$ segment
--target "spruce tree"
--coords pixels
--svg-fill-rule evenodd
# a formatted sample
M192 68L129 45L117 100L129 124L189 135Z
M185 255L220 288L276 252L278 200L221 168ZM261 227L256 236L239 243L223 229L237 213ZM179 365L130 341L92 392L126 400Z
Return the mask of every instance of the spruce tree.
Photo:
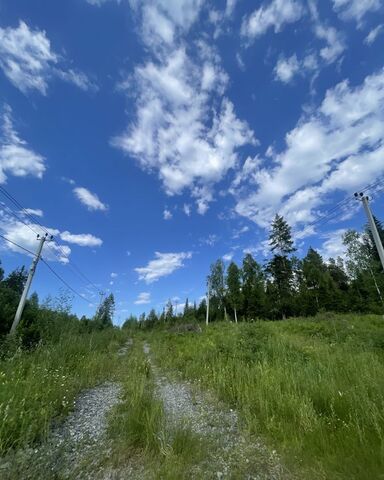
M113 317L115 309L115 303L114 296L112 293L106 297L100 305L97 311L94 319L96 323L100 329L104 329L113 326Z

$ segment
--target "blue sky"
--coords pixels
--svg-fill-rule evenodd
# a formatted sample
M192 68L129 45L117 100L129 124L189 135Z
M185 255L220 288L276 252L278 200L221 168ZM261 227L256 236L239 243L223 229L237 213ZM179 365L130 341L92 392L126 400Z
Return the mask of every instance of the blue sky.
M282 213L293 227L300 255L312 244L326 257L343 254L341 235L346 228L359 228L366 222L360 205L353 201L341 205L331 221L312 224L348 195L376 181L384 172L384 3L380 0L269 0L261 1L141 0L0 0L0 91L1 97L0 182L60 243L44 247L44 258L86 301L74 298L74 312L93 315L100 290L115 293L117 309L115 322L120 323L129 314L161 308L168 298L199 300L205 291L205 279L210 263L220 257L240 262L248 250L261 262L265 261L268 226L276 212ZM14 215L15 206L1 196L1 234L34 251L39 224L16 210L19 220ZM57 294L62 285L42 263L32 285L41 298ZM5 241L1 245L0 259L7 270L31 262L27 255ZM383 190L371 189L373 210L382 217ZM93 282L89 284L73 272L72 263Z

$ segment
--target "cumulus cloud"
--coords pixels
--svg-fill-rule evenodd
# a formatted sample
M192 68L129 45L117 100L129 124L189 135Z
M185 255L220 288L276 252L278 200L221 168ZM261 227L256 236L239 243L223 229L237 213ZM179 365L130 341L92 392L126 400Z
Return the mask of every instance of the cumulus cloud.
M30 175L41 179L46 169L44 157L30 149L25 141L21 139L13 124L12 115L12 111L9 106L5 106L2 118L2 134L0 138L0 184L6 182L8 174L21 177Z
M44 95L47 94L49 80L55 76L75 85L84 90L96 88L84 73L71 69L67 69L63 68L64 59L57 54L52 50L50 41L47 36L45 31L31 29L25 22L20 21L18 27L0 28L0 66L6 76L14 86L24 93L35 90Z
M315 208L325 202L326 195L337 190L350 192L372 182L383 172L384 138L384 69L367 77L361 85L353 88L346 80L329 90L319 108L310 115L304 115L295 128L286 135L286 148L281 152L272 154L273 167L268 168L267 160L262 166L255 165L247 185L242 191L241 186L247 184L246 179L231 190L238 194L236 212L253 220L261 226L267 226L277 210L283 212L293 224L314 220ZM255 193L248 193L250 186Z
M155 258L148 263L147 266L135 268L135 271L139 274L139 279L144 281L148 284L158 281L161 278L169 275L178 269L183 267L184 265L183 261L192 257L192 252L166 253L155 252Z
M149 46L150 59L136 68L128 83L135 90L136 104L135 118L123 133L112 139L112 144L135 159L143 170L157 173L167 195L177 195L188 189L195 200L199 214L204 214L213 198L213 187L238 163L238 149L246 144L254 142L254 136L247 124L237 117L233 104L224 95L229 78L224 71L217 51L205 41L200 39L194 45L196 55L192 58L187 52L184 35L198 17L202 2L195 0L185 0L178 2L168 2L164 0L157 0L137 9L143 19L142 39ZM152 20L148 21L148 7L152 15L161 20L152 26Z
M263 35L271 28L277 33L281 31L286 24L297 22L304 14L305 10L301 2L297 0L274 0L266 4L265 4L246 17L243 21L241 29L241 34L251 40Z
M73 234L67 231L62 232L55 228L46 227L30 221L26 217L22 221L11 215L6 207L4 209L0 204L0 232L8 239L26 249L35 252L37 247L37 234L43 235L47 232L55 238L61 238L64 242L75 244L82 247L93 247L102 245L102 240L90 234ZM59 245L54 241L48 241L44 249L43 255L46 260L58 261L65 264L68 263L71 252L71 248L67 245ZM25 254L26 252L15 245L5 240L1 240L1 248Z
M100 200L96 194L91 192L87 189L83 187L77 187L73 189L75 195L81 203L87 207L91 211L98 211L96 210L105 211L108 209L108 206L102 202Z
M151 294L148 292L143 292L139 294L137 299L135 300L134 304L138 305L142 305L151 303Z

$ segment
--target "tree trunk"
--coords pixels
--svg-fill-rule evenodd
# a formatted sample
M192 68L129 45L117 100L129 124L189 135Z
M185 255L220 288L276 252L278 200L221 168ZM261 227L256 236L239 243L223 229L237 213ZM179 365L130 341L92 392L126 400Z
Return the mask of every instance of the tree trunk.
M234 309L235 322L237 325L238 321L237 316L236 306Z
M225 321L227 321L228 320L227 315L226 305L225 307L224 305L224 311Z

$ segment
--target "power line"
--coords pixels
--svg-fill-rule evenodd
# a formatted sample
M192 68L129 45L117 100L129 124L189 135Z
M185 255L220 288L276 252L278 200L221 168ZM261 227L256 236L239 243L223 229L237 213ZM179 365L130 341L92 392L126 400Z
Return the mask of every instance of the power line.
M36 256L36 254L30 250L20 245L4 236L5 235L0 234L0 237L7 241L8 242L14 245L28 253L32 255L32 256Z
M63 247L58 240L54 240L58 249L62 256L68 260L68 264L72 270L86 285L88 288L91 284L99 294L101 289L98 287L88 278L65 252ZM28 212L12 194L7 191L4 187L0 185L0 193L1 193L16 206L19 210L23 212L26 217L34 224L38 224L40 228L44 234L50 234L44 225L34 216ZM25 225L32 231L36 234L39 233L31 227L31 225L24 221L14 210L9 207L5 205L8 211L16 218ZM56 251L49 244L48 246L55 256L60 260L61 260Z
M50 266L48 262L46 262L44 258L41 258L41 260L56 277L71 291L80 298L88 303L92 303L88 298L84 296L79 293L68 284L54 269Z
M312 227L315 226L320 226L325 224L332 220L336 219L339 214L339 210L343 209L353 202L354 197L350 196L347 196L336 204L336 205L319 218L307 224L302 233L304 233ZM383 187L379 188L379 192L384 187L384 177L381 178L359 190L360 191L365 192L368 190L373 189L383 184Z

